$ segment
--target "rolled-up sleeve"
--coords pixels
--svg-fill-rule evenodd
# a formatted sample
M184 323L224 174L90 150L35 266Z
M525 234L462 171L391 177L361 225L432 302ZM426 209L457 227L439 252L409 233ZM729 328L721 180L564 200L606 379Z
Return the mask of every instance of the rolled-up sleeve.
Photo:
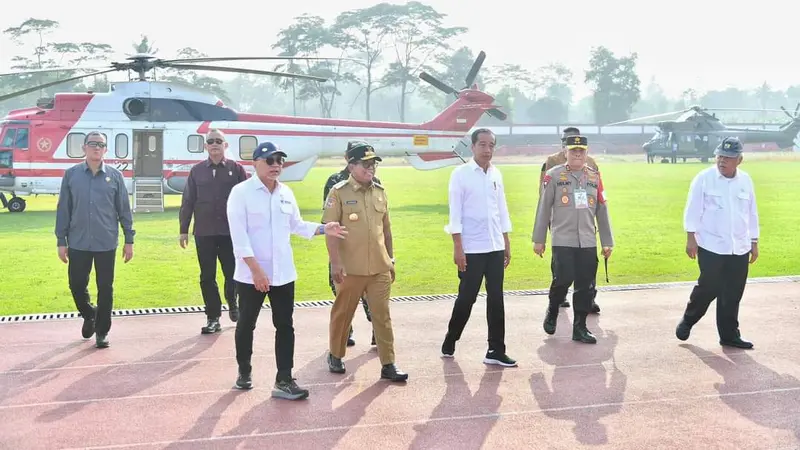
M684 228L686 232L694 233L698 230L703 214L703 183L702 176L698 175L693 180L690 186L688 197L684 212Z
M460 234L463 230L462 218L463 204L463 199L460 181L460 171L457 169L452 172L449 183L448 192L449 214L449 222L445 229L446 232L450 234Z
M245 191L239 187L243 184L238 184L232 189L227 202L227 216L233 248L234 254L237 258L242 258L253 257L254 254L247 230L247 214L245 198Z

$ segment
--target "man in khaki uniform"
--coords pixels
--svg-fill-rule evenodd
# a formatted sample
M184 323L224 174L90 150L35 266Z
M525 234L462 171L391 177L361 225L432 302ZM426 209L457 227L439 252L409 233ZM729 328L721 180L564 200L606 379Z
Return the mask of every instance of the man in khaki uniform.
M563 130L561 141L561 150L549 156L546 160L542 167L539 184L541 193L541 186L546 172L557 165L566 164L567 160L565 143L568 136L573 136L580 135L580 130L576 127L568 127ZM592 313L600 313L600 308L596 302L596 280L593 280L590 289L592 296ZM591 156L586 155L586 164L593 169L599 172L596 162ZM560 305L562 307L569 307L570 303L566 298L566 294ZM554 277L555 275L554 263L551 259L551 271Z
M533 232L534 252L541 257L544 253L548 227L551 231L554 275L550 288L548 309L544 323L544 331L551 335L555 333L559 304L565 296L570 285L574 282L573 306L575 314L572 339L586 343L596 343L596 339L586 327L586 317L590 311L592 298L590 288L598 268L596 233L598 229L605 259L610 256L613 245L613 237L600 173L585 164L588 141L584 136L570 136L566 138L567 163L548 170L544 178Z
M350 326L361 296L365 292L372 318L372 324L380 360L382 365L381 378L397 381L405 381L409 377L395 366L394 341L389 308L391 286L395 278L391 226L388 210L388 202L384 188L373 181L376 167L382 159L376 155L372 146L364 143L350 149L348 162L349 178L333 186L326 200L322 223L337 222L350 231L347 241L327 239L327 245L336 295L330 319L328 364L330 372L345 373L345 367L342 359L345 355Z

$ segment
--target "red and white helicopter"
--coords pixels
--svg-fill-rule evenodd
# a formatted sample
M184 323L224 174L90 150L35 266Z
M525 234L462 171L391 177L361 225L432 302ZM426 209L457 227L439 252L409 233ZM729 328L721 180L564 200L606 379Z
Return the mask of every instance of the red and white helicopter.
M319 157L342 155L347 141L357 139L369 141L382 156L404 156L418 170L429 170L462 163L471 143L468 134L484 112L504 121L506 115L495 107L493 97L477 89L474 81L486 55L481 52L466 78L466 86L459 91L423 72L420 78L457 99L428 123L417 124L241 113L227 107L214 95L181 85L147 80L145 73L157 68L221 71L301 78L325 82L324 78L279 72L195 64L216 61L287 59L315 59L283 57L240 57L163 60L147 55L135 55L97 71L64 79L0 96L1 101L65 82L116 71L131 71L138 74L138 80L112 83L108 93L56 93L53 99L40 100L36 107L11 111L0 122L0 202L12 212L22 212L27 205L21 195L58 194L64 170L80 162L84 155L82 148L85 135L94 129L105 133L109 144L106 162L122 171L129 191L134 195L134 210L138 199L158 197L159 205L152 208L163 210L162 194L181 194L191 165L204 160L204 134L211 128L222 129L230 143L227 157L240 161L252 172L252 152L261 141L273 141L289 154L282 177L283 181L301 181ZM0 74L5 75L49 71L76 70L72 67ZM1 191L11 193L10 200Z

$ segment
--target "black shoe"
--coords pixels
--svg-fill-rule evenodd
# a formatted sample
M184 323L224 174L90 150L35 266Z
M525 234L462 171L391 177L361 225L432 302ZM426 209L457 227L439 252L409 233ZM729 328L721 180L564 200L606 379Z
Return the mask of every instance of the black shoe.
M573 331L572 340L590 344L594 344L597 342L595 336L587 329L586 324L586 317L585 313L580 315L576 315L573 325Z
M298 400L307 398L309 395L309 391L301 388L297 385L294 378L286 380L281 380L276 382L273 388L271 396L277 398L281 398L289 400Z
M109 342L107 336L98 334L97 336L96 334L96 345L95 343L96 348L105 348L109 347Z
M344 364L342 360L333 356L330 352L327 359L329 371L333 373L345 373L346 369Z
M543 325L544 330L547 334L552 335L556 332L557 320L559 311L558 308L552 308L548 306L545 319Z
M355 345L356 343L354 339L353 338L353 329L351 325L350 329L347 342L347 347L351 347Z
M744 349L751 349L754 347L753 343L743 340L738 336L733 339L724 339L720 340L720 345Z
M229 302L229 307L228 311L229 319L234 323L238 321L239 314L238 305L234 302Z
M242 374L240 373L237 379L234 388L242 390L247 390L252 389L253 385L252 384L251 374Z
M675 333L677 338L682 341L686 341L689 338L692 327L685 322L685 320L681 320L681 321L676 328L676 332Z
M395 364L385 364L381 370L381 379L388 379L391 381L400 382L408 380L408 375L397 368Z
M84 317L83 325L81 330L83 338L87 339L91 338L95 331L95 322L94 317Z
M568 307L570 306L570 302L568 300L564 300L560 305L560 307Z
M591 313L595 314L599 314L600 312L600 308L598 304L597 306L597 303L593 301L592 304L591 309Z
M483 360L484 364L499 365L507 367L517 367L517 362L509 357L505 354L500 354L490 349Z
M454 354L455 350L455 341L451 340L446 336L443 343L441 348L441 352L443 357L452 358Z
M212 334L221 331L221 326L218 317L214 319L208 319L207 325L201 328L201 334Z

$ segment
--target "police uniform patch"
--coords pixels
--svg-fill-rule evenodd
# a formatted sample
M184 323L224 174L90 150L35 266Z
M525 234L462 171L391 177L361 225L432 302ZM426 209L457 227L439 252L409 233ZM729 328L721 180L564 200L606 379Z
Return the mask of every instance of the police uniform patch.
M333 197L329 196L326 201L324 207L326 209L333 207L334 203Z
M349 205L353 204L357 204L357 200L348 200L344 203Z
M358 215L355 213L351 213L348 218L349 218L349 220L354 222L357 221L358 221Z
M569 202L569 197L566 195L564 195L563 197L562 195L561 202L564 204L568 204Z
M549 175L545 175L543 179L543 186L545 186L546 187L551 180L553 178Z
M588 199L588 202L590 206L594 206L594 198L590 196Z

